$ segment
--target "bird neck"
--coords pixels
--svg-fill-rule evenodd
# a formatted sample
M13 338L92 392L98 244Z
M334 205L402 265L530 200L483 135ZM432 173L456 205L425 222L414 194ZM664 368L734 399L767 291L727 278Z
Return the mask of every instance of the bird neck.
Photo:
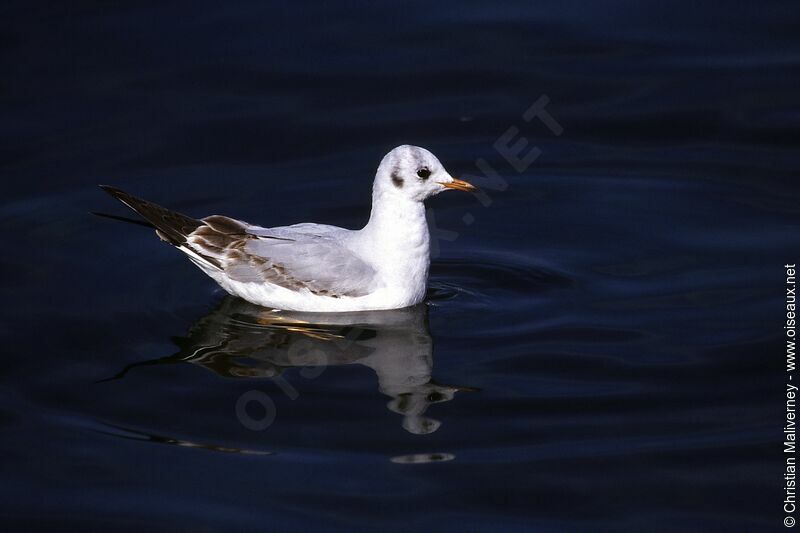
M359 234L361 248L366 257L370 257L372 265L376 268L387 289L395 292L400 307L418 303L425 297L430 258L429 243L429 233L423 204L390 193L385 196L376 192L373 196L372 210L369 222Z
M429 237L424 203L412 200L396 194L375 190L373 194L372 208L370 218L363 232L374 235L389 247L402 246L409 250L422 246L427 249Z

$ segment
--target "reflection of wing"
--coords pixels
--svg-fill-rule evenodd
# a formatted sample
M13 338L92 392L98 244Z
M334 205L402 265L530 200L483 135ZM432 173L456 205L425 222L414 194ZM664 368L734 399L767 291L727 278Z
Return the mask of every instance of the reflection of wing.
M327 366L357 364L363 365L375 371L380 392L390 397L388 408L403 416L403 427L408 431L417 434L431 433L439 427L439 422L425 415L429 405L452 400L457 392L477 389L437 384L431 378L433 363L433 345L427 325L427 307L423 305L394 310L341 313L273 312L229 295L223 299L218 309L197 321L184 338L174 339L181 351L171 356L130 365L113 378L123 378L132 368L150 365L191 363L228 378L271 378L279 375L287 368L316 367L320 371Z
M235 281L246 282L269 283L293 290L307 289L315 294L334 297L367 295L374 288L376 280L375 270L344 246L339 239L348 231L341 228L311 224L274 228L259 228L222 216L213 216L202 220L203 224L187 236L187 246L193 251Z

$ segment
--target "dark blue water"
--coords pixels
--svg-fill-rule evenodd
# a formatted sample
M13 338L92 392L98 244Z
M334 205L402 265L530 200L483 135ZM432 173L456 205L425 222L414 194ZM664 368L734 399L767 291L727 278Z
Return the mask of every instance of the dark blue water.
M5 3L0 9L0 146L2 261L0 402L0 518L6 529L179 530L540 530L769 530L783 527L783 264L800 259L799 14L794 2L424 2L371 4L138 2ZM430 201L436 246L427 304L404 312L333 318L296 317L282 321L225 294L183 257L143 228L91 216L89 211L128 214L95 186L107 182L196 217L218 212L267 226L311 220L356 228L367 220L373 172L384 152L406 141L432 149L454 175L480 176L489 164L502 178L484 181L486 196L445 194ZM511 127L542 154L520 172L493 145ZM544 94L561 134L522 114Z

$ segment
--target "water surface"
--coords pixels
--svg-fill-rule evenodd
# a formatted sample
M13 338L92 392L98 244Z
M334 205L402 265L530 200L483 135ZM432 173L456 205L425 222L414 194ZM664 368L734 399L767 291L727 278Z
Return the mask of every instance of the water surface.
M798 57L796 8L789 2L761 2L750 7L719 2L559 2L332 5L236 3L10 4L2 8L0 160L4 182L0 221L6 252L1 261L2 312L0 515L7 526L101 530L455 530L754 530L781 526L782 334L783 264L798 260ZM383 153L404 141L429 147L454 175L480 175L479 157L496 169L508 187L490 187L484 199L452 193L431 200L435 245L428 300L420 307L394 312L335 317L277 316L227 296L183 257L143 228L90 216L88 211L126 212L95 186L106 182L194 216L221 213L268 226L309 220L357 228L367 220L372 176ZM520 173L492 145L512 125L542 154ZM524 121L521 114L542 95L563 131L558 137L539 120Z

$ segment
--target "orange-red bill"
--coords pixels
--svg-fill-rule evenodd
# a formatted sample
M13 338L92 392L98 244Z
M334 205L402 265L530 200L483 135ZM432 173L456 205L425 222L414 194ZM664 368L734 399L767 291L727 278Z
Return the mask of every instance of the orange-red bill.
M447 188L468 192L472 192L477 190L477 188L471 184L465 181L454 178L452 182L438 182L442 185Z

